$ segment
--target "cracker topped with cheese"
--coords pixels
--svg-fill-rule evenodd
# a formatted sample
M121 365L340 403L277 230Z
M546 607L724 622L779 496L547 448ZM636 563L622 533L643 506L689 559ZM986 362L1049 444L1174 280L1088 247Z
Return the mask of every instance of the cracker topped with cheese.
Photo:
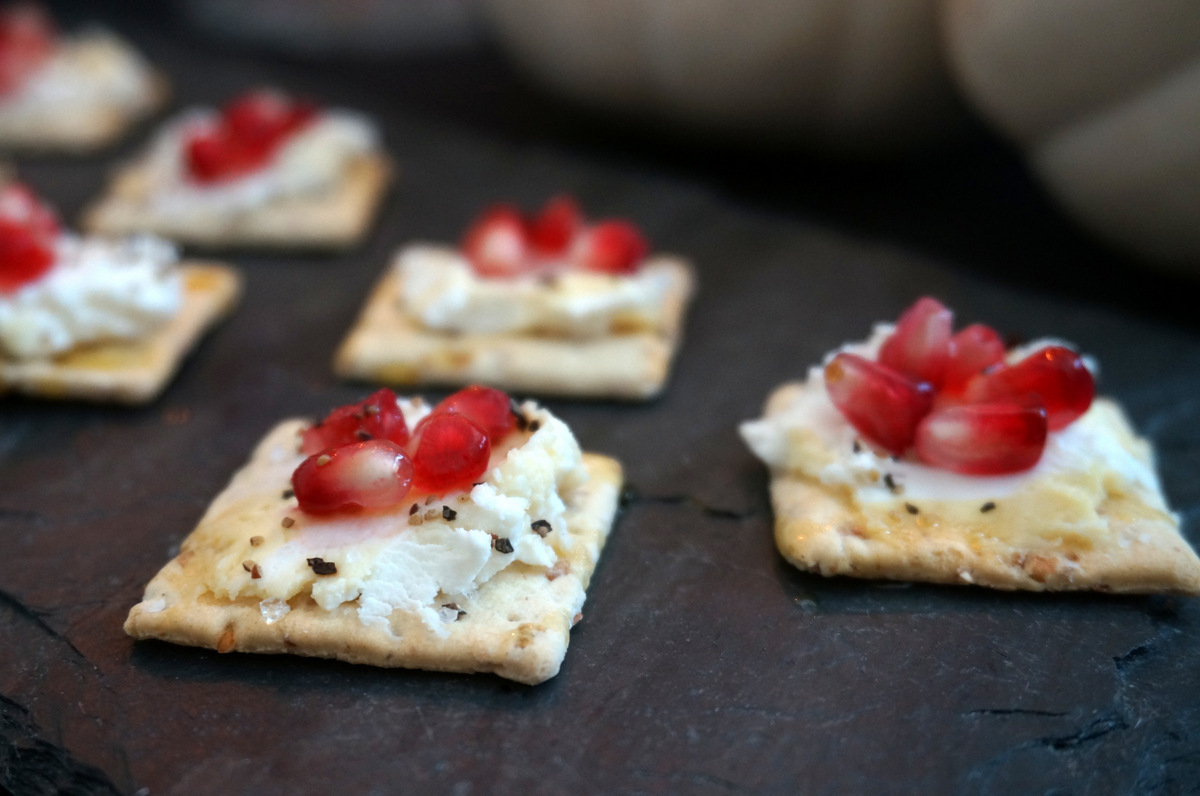
M143 403L156 398L201 336L236 304L241 288L241 276L232 267L219 263L179 261L173 245L148 235L117 239L79 236L60 228L56 214L21 184L0 185L0 379L0 394L11 391L46 398Z
M1160 488L1149 443L1138 437L1115 402L1096 397L1088 360L1054 340L1007 351L997 334L980 323L952 334L950 312L932 299L922 299L893 326L880 324L871 340L834 351L822 366L811 368L806 381L783 384L768 399L763 417L741 425L742 439L770 469L777 547L794 566L821 574L979 585L1002 589L1200 593L1200 561L1183 536Z
M271 90L256 90L236 97L219 110L193 107L165 124L142 154L117 172L106 194L84 211L82 227L101 234L155 233L183 244L215 248L262 248L276 250L340 250L357 244L367 233L392 176L391 161L383 151L378 128L366 117L346 110L325 108Z
M531 685L555 676L565 655L571 627L580 619L587 585L614 520L622 475L617 461L582 451L565 423L531 401L518 406L500 391L476 387L458 392L431 409L418 399L398 402L389 390L380 390L361 403L335 410L319 424L290 419L270 431L182 545L179 554L152 579L124 625L129 635L230 651L293 653L376 665L460 672L488 672Z
M335 371L341 376L388 383L459 385L476 381L541 394L644 400L656 396L665 386L695 282L692 266L679 257L648 254L648 243L629 221L616 220L588 223L571 198L557 197L530 219L506 204L490 208L469 229L460 247L414 244L397 253L335 357Z

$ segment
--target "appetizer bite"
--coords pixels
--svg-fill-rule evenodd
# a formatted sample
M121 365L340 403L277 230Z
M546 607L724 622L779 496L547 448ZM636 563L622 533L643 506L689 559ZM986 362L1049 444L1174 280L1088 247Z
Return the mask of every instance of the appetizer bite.
M1158 484L1151 445L1137 436L1115 402L1096 397L1092 369L1085 357L1059 341L1042 341L1007 351L997 332L980 323L952 332L952 313L933 298L921 298L894 325L880 324L867 342L845 346L809 372L806 382L781 385L768 399L763 418L742 424L740 433L753 452L771 468L776 544L791 564L820 574L975 584L1003 589L1200 593L1200 562L1183 537Z
M221 111L191 109L167 124L140 158L119 170L106 195L84 213L83 225L86 230L108 234L151 232L183 243L213 248L252 247L285 250L308 249L344 249L363 239L392 175L390 161L381 149L377 128L365 117L344 110L324 109L272 90L251 91L229 102Z
M459 248L415 243L398 252L336 356L334 367L339 376L389 383L459 385L475 381L543 394L640 400L654 397L663 389L680 337L685 309L695 286L692 269L684 259L664 255L648 256L649 245L635 225L625 220L587 221L572 198L560 197L550 200L535 217L527 218L509 204L490 208L469 228Z
M104 30L91 30L72 35L60 34L47 14L36 4L16 4L0 9L0 148L20 150L87 152L112 144L135 124L161 107L167 98L166 83L127 42Z
M0 188L0 393L15 391L41 397L143 403L159 394L184 357L203 333L234 306L240 291L240 276L230 267L216 263L179 262L175 249L163 240L142 235L119 240L80 236L61 230L56 214L21 184L9 183Z
M473 385L430 408L419 398L399 400L384 388L359 403L335 409L318 424L292 419L272 429L183 543L179 555L157 573L124 625L129 635L230 651L293 653L375 665L461 672L488 672L533 685L556 675L565 655L571 627L580 619L586 588L614 519L622 473L616 460L583 452L566 424L533 402L518 405L498 390Z

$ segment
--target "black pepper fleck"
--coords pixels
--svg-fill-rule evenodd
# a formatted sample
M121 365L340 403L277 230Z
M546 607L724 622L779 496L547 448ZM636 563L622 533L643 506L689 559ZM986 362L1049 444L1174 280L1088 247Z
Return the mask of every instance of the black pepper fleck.
M857 439L853 441L852 449L855 454L860 453L862 449L861 443Z
M988 501L981 506L980 511L984 513L990 512L996 508L996 504L992 501Z
M307 558L307 563L312 569L315 574L320 575L332 575L337 573L337 565L333 562L326 562L321 557Z
M519 430L523 431L527 430L529 423L528 419L520 407L515 400L510 398L510 413L514 416L516 424Z
M884 482L887 487L891 492L895 492L897 488L894 477L891 473L886 473L883 478Z
M294 490L291 489L283 490L282 497L285 500L293 498L295 494Z
M510 540L506 537L499 537L495 539L493 544L496 551L503 554L507 554L512 553L514 549Z
M414 503L410 508L409 513L410 516L416 514L420 508L418 504Z
M359 429L355 431L355 437L361 441L369 441L373 439L373 435L369 432L363 429Z
M442 510L442 516L444 520L450 521L455 519L457 515L457 512L449 507L450 506L443 505Z
M544 538L547 534L553 530L549 522L543 519L539 519L531 523L531 529L541 537Z
M914 505L910 503L904 503L906 511L910 514L915 515L919 513L919 509Z
M535 432L539 430L540 426L540 422L537 420L531 420L528 425L528 430L531 432Z

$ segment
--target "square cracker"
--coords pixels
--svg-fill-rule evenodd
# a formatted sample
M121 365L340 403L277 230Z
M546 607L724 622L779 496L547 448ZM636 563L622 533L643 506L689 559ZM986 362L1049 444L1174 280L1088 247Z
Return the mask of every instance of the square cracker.
M832 487L797 472L772 472L770 492L775 516L775 541L782 555L797 568L821 574L954 584L974 584L1005 590L1090 590L1106 592L1200 594L1200 560L1180 533L1177 519L1169 512L1161 492L1109 490L1098 496L1097 513L1107 521L1110 537L1090 545L1017 544L906 512L895 512L888 529L869 527L845 487ZM1097 398L1091 411L1102 413L1106 428L1120 439L1138 439L1116 403ZM769 397L765 414L769 416L785 410L799 386L786 384ZM1149 447L1139 441L1147 459L1153 458Z
M249 520L224 514L221 508L235 496L256 495L265 488L275 501L288 483L273 483L268 487L253 486L280 439L294 439L304 421L285 421L267 436L181 546L181 552L148 583L142 601L131 609L124 630L137 639L153 638L226 652L290 653L386 667L400 667L455 672L490 672L532 686L556 675L565 656L571 628L578 619L586 589L615 517L622 478L620 463L608 457L585 453L583 462L589 476L587 483L568 497L564 518L574 543L560 555L559 574L537 566L513 563L484 583L467 603L459 603L465 614L444 626L445 636L434 633L417 615L393 610L386 627L363 624L357 613L357 600L342 604L330 612L320 607L306 590L289 600L290 611L272 623L265 621L258 597L216 598L206 584L206 576L223 554L214 540L232 522L246 522L245 537L268 532Z
M87 232L115 236L141 232L156 234L183 244L208 248L244 248L274 250L338 250L352 247L365 237L392 177L393 169L390 159L380 153L353 158L338 183L326 191L277 199L262 206L231 214L188 214L168 215L149 212L148 163L136 160L117 171L106 195L84 210L80 227Z
M182 307L166 325L144 339L89 344L53 358L28 360L10 360L0 357L0 394L10 390L40 397L135 404L148 402L160 393L185 356L203 334L235 305L242 289L238 272L229 266L213 263L184 262L180 266L184 286Z
M456 386L478 382L513 391L577 397L645 400L656 396L665 386L671 362L678 347L686 308L694 289L693 269L680 258L658 257L652 261L669 269L671 283L660 329L612 334L598 338L578 339L517 333L463 334L427 329L401 308L402 280L396 268L389 267L371 294L359 318L335 355L334 370L338 376L402 386L417 385Z

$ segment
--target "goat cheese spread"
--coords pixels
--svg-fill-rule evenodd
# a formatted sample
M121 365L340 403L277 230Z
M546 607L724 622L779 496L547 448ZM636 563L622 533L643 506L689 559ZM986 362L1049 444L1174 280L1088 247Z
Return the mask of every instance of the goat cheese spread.
M209 110L192 110L167 125L154 142L146 162L144 193L149 212L174 217L182 215L230 215L267 204L275 200L327 190L336 185L353 159L377 150L379 146L379 131L366 117L346 111L336 110L324 111L313 121L289 137L268 164L245 176L211 185L202 185L188 179L184 153L184 143L192 131L214 124L219 114Z
M573 542L564 518L567 498L588 479L579 445L565 423L529 401L523 408L527 417L539 424L533 432L512 432L513 443L494 451L485 479L466 493L442 495L426 505L425 496L415 496L393 511L319 517L297 511L294 500L280 499L294 469L305 457L297 451L297 433L307 425L300 421L285 422L270 433L202 521L212 531L219 554L207 584L217 598L258 597L265 621L275 622L289 610L286 601L307 590L325 611L356 600L358 617L366 624L387 628L393 610L415 614L435 633L444 635L446 622L458 614L441 608L445 604L465 600L499 572L514 564L551 567ZM399 403L411 428L430 410L403 400ZM318 557L337 566L334 575L317 575L307 559ZM254 560L260 577L248 577L243 561ZM543 537L532 526L542 519L553 529ZM506 538L511 544L511 553L498 550L494 538ZM410 522L412 504L417 504L420 524ZM285 515L293 520L286 528L281 524ZM260 535L257 545L248 539Z
M466 259L453 248L414 244L398 253L393 265L401 281L401 306L405 314L431 329L472 333L537 333L584 338L603 336L616 332L658 329L662 325L664 300L671 287L671 270L651 259L634 275L622 276L575 270L556 271L552 275L532 274L505 279L480 278Z
M63 234L56 240L56 262L45 276L6 295L0 295L0 354L15 359L43 358L66 352L80 345L103 340L140 338L158 328L180 310L183 289L174 247L162 240L145 236L118 241Z

